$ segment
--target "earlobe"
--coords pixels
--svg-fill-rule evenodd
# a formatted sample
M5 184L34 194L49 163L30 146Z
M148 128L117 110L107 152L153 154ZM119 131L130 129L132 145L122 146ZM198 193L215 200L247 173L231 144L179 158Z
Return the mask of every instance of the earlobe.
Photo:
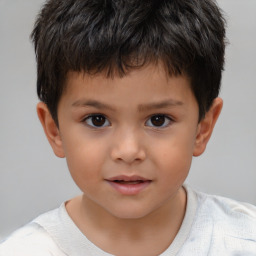
M59 129L56 124L52 117L51 113L49 112L48 108L45 103L41 102L40 101L37 105L37 113L40 121L42 125L47 138L56 156L63 158L65 156L63 148L62 141L60 134Z
M210 109L206 114L204 118L202 119L198 125L198 128L194 147L193 156L198 156L202 154L205 150L205 149L213 131L215 125L220 114L223 104L223 102L221 98L216 98L213 103Z

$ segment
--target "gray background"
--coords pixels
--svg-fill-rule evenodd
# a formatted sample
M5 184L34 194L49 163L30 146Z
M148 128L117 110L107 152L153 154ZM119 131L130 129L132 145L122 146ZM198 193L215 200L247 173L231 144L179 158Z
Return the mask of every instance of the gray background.
M68 172L65 160L56 158L48 144L36 115L36 74L33 47L29 40L34 20L43 0L0 0L0 123L0 238L5 236L41 213L58 206L64 201L79 193ZM217 194L256 204L256 120L255 116L256 104L256 77L256 0L218 0L220 5L226 13L228 24L227 33L230 43L227 49L226 60L226 70L223 77L221 96L224 100L224 108L211 140L206 151L203 156L194 159L188 182L194 187L209 193Z

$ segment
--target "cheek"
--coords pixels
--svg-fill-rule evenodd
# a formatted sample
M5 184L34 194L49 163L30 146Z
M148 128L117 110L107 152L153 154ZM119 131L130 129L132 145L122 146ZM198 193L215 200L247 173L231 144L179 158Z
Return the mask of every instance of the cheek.
M83 190L84 187L94 183L102 177L101 174L102 167L106 156L106 150L104 147L104 143L94 143L85 139L81 141L81 137L80 140L73 140L72 143L66 144L65 151L67 164L72 177L78 186Z
M157 144L157 148L155 148L155 161L158 166L159 172L162 172L162 176L167 180L173 184L183 182L187 176L191 165L193 152L194 139L190 136L184 136L184 133L183 136L176 136L175 138L167 140Z
M188 174L191 165L192 159L192 158L191 154L189 154L185 155L183 151L182 154L177 154L177 152L169 152L170 154L163 155L163 157L160 161L160 172L162 169L162 176L173 183L178 183L182 180L182 183Z
M191 156L186 156L173 153L174 154L167 155L162 159L161 160L161 166L159 167L158 178L158 182L160 190L159 190L162 194L167 196L168 197L174 195L179 189L183 184L187 177L190 169L192 158Z

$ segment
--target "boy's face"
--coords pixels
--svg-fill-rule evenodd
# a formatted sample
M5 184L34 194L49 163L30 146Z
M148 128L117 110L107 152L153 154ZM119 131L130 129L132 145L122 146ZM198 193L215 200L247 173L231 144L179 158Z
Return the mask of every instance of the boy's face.
M91 76L73 72L68 74L67 87L58 105L59 135L53 148L58 156L66 158L72 177L84 194L85 201L92 203L98 208L120 218L139 218L147 215L178 200L179 191L189 171L193 154L198 155L197 148L200 126L198 122L198 104L190 88L189 81L184 77L168 77L162 66L148 66L138 70L134 70L122 78L116 77L107 79L103 74Z

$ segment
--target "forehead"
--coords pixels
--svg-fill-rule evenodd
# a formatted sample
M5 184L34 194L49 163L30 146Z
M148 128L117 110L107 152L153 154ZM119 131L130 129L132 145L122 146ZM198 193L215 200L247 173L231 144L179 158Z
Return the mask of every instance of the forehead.
M166 71L162 65L149 65L139 69L135 69L129 72L125 76L116 75L109 77L104 73L100 73L92 75L81 72L69 72L67 75L66 88L62 96L61 100L65 100L72 101L72 105L79 105L86 100L92 101L94 100L107 101L114 105L120 104L125 101L131 105L134 104L139 104L150 102L152 103L162 101L165 105L167 102L179 105L181 102L186 101L194 97L191 88L189 79L185 76L181 75L177 76L170 76Z

